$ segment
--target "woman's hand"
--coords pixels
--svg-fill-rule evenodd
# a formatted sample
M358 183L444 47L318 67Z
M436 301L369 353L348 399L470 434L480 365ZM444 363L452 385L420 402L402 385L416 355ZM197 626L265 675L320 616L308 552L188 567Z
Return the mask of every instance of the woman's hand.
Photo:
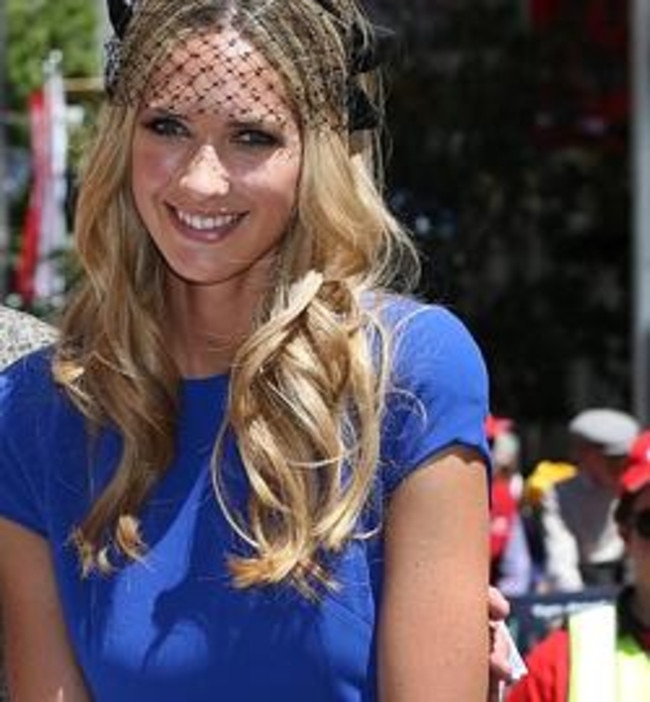
M490 679L489 702L498 702L501 688L512 681L512 670L509 662L510 644L501 625L509 614L510 605L498 589L490 586L488 596L488 611L490 623Z
M501 702L505 687L519 678L526 673L525 665L519 656L505 624L505 620L510 610L509 604L497 588L489 587L488 606L490 637L490 681L488 697L488 702ZM515 661L513 670L513 660Z

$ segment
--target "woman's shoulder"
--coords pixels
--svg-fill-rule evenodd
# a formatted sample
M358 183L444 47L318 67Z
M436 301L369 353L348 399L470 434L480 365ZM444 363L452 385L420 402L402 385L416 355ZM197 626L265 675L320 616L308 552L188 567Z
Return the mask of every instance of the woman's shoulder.
M396 334L419 332L434 335L441 333L448 334L458 334L462 336L471 336L467 326L459 314L447 306L440 303L432 303L423 301L415 297L390 293L376 294L369 298L368 306L375 314L383 325Z
M52 362L53 346L47 346L21 356L10 365L0 372L0 419L9 417L13 420L19 416L29 412L34 412L40 407L41 409L52 408L52 402L60 394L53 379L52 370Z
M487 372L481 352L468 329L458 316L444 306L427 304L407 298L395 297L384 301L383 323L389 328L391 348L391 372L386 397L386 408L383 427L383 458L387 469L385 473L386 486L390 492L400 480L435 454L453 445L461 445L476 450L489 463L489 452L485 441L484 421L487 414L489 389Z
M444 367L447 373L453 370L455 375L467 376L467 372L471 371L482 376L485 372L483 356L478 344L465 321L455 312L447 306L423 302L415 298L397 295L382 295L374 304L377 316L381 324L389 332L393 354L393 365L397 372L407 372L421 365L433 372Z
M52 347L47 347L22 357L0 373L0 472L2 476L0 483L0 515L43 535L47 533L45 514L46 494L53 467L60 457L64 436L70 425L62 395L52 378L51 365Z

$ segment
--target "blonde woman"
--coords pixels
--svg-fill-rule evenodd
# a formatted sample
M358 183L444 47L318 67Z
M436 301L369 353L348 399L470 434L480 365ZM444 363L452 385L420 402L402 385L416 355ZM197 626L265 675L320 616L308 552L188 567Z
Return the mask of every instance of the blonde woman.
M463 324L448 311L389 292L396 279L412 278L416 268L410 244L382 201L375 149L381 113L374 71L381 59L382 41L352 0L146 0L109 4L116 35L110 43L106 79L108 102L83 173L76 226L76 246L85 275L63 318L60 338L53 350L34 354L0 377L0 593L4 607L9 684L17 701L252 700L484 702L488 693L487 536L487 451L483 433L488 385L481 355Z

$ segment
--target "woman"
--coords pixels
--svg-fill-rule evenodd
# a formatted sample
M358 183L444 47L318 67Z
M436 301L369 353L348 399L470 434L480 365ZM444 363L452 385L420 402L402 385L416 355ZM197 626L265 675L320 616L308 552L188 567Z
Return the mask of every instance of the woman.
M487 694L487 450L483 433L488 385L480 353L462 324L450 312L386 292L390 284L414 271L412 248L383 202L374 172L379 110L374 72L382 48L366 19L351 0L213 1L147 0L110 7L115 30L107 73L108 104L86 164L78 205L75 241L85 276L70 304L54 352L36 353L0 377L0 596L4 604L10 688L19 700L285 700L484 701Z

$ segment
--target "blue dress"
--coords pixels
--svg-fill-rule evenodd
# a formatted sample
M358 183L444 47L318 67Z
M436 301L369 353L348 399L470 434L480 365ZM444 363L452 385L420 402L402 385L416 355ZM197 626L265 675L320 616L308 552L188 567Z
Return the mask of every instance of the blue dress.
M124 564L114 575L80 578L79 563L68 536L86 513L92 498L110 478L120 453L120 438L106 429L91 453L82 417L51 379L49 349L21 359L0 376L0 515L44 536L51 546L65 620L77 659L93 698L99 702L178 702L258 702L265 699L287 702L369 702L376 701L375 636L382 581L382 537L354 541L330 564L339 588L312 602L287 586L235 590L226 568L226 557L245 548L223 517L213 495L208 467L213 439L224 413L229 380L227 375L182 382L176 458L140 515L148 551L144 562ZM385 413L374 509L365 514L366 526L375 525L390 494L406 476L433 455L451 445L466 445L479 451L490 462L482 428L487 409L487 378L480 352L461 321L445 309L399 299L393 302L386 317L395 334L392 385ZM224 465L227 487L236 502L244 503L247 487L235 444L228 444Z

